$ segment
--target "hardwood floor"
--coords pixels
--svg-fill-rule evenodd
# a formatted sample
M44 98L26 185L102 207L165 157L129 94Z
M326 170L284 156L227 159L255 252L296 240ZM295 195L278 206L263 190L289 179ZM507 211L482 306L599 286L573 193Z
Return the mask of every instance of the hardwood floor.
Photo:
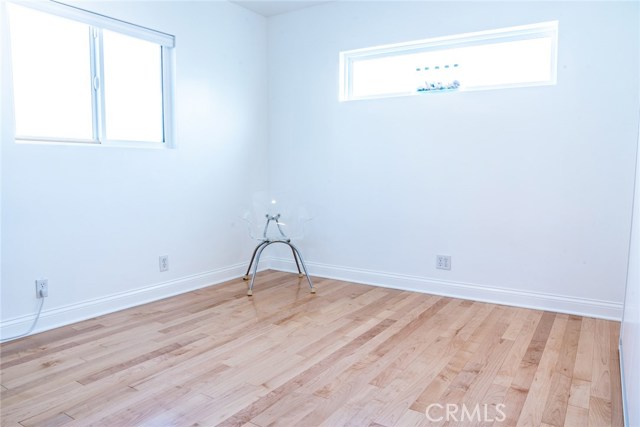
M270 271L259 274L253 298L245 296L246 284L238 280L82 322L1 345L1 417L3 426L217 426L462 426L622 426L617 322L440 297L316 278L317 295L311 295L304 280L292 274Z

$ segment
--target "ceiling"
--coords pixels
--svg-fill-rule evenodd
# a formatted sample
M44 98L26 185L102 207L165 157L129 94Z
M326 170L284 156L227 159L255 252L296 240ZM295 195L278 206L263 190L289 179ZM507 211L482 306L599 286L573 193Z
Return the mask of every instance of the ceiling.
M277 15L290 12L301 9L326 3L330 1L317 1L295 0L282 1L260 0L254 0L250 1L244 0L231 0L231 2L246 8L266 17Z

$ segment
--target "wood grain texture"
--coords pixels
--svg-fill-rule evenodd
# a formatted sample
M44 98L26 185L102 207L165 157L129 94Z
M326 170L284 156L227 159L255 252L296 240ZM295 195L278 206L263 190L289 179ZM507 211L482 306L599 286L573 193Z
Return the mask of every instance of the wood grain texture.
M549 427L572 426L621 427L622 419L617 341L620 326L616 322L468 301L316 278L317 295L309 294L306 283L293 274L271 271L260 273L254 297L245 296L246 283L236 280L86 321L0 345L1 426L266 426L528 426ZM430 421L424 412L431 405L432 411ZM452 418L445 410L457 408Z

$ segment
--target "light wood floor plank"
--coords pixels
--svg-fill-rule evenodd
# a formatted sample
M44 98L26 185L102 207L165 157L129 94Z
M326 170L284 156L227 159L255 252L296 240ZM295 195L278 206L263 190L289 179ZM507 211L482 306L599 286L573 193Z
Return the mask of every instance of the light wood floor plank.
M606 427L611 426L611 401L597 397L591 396L590 403L588 413L589 427Z
M583 318L581 326L581 331L574 370L574 377L583 380L591 382L592 378L593 354L595 335L595 328L596 320L592 318Z
M574 368L581 325L581 318L574 316L570 316L565 333L556 366L552 375L550 392L547 401L542 420L546 424L558 427L563 427L571 388L571 380Z
M542 312L532 311L527 310L520 313L518 317L523 317L526 319L521 323L521 328L518 334L515 338L514 343L508 355L494 379L494 384L503 386L506 388L510 387L517 370L527 351L542 315Z
M554 313L545 312L543 313L519 365L512 378L510 387L506 392L505 398L503 402L506 416L503 420L499 420L493 425L500 426L516 426L524 404L529 394L529 391L546 345L556 317Z
M227 426L263 427L272 426L375 426L379 427L494 426L530 425L539 427L582 426L606 427L623 425L617 343L620 323L354 284L330 279L314 278L318 293L311 296L305 281L290 273L267 271L259 274L253 298L246 297L246 283L239 279L0 345L0 417L2 426ZM425 409L432 404L457 406L458 419L427 420ZM459 419L462 405L478 416L486 411L488 419ZM505 420L497 420L499 405L504 405ZM433 415L445 415L445 406Z
M590 381L585 381L575 378L573 378L570 389L568 404L572 406L587 409L589 408L589 404L591 384Z
M517 427L533 426L537 426L541 423L547 398L551 390L554 368L558 360L565 330L567 326L568 318L563 315L557 315L532 383L526 400L517 423Z
M589 426L589 410L585 408L577 407L570 405L567 408L564 426L568 427L579 426Z
M607 400L611 400L610 358L611 354L610 349L610 331L608 321L600 319L596 319L595 338L594 342L591 387L591 396Z

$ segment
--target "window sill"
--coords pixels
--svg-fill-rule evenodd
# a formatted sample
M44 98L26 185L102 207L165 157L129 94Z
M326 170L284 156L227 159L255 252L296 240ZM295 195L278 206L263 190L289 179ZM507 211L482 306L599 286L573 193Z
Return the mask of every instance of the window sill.
M120 148L141 148L146 149L161 150L174 148L171 144L167 143L153 142L129 141L109 141L103 142L92 140L55 139L35 138L15 138L15 143L22 145L64 146L71 147L97 147Z

